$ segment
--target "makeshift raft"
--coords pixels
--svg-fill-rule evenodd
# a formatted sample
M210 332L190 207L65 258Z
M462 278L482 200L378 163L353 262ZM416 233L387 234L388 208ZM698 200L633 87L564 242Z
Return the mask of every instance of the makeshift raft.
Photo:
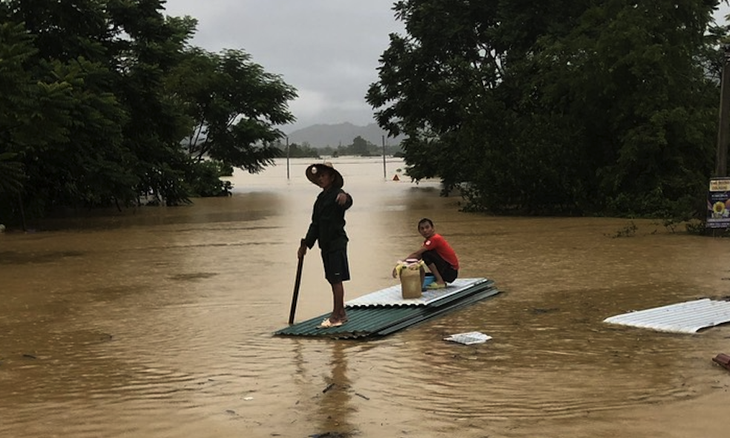
M422 297L413 299L403 299L400 285L389 287L346 302L348 322L342 326L324 329L318 327L324 318L328 317L329 313L290 326L277 331L274 335L291 336L324 337L341 339L368 338L382 337L411 326L467 306L500 293L494 286L494 281L484 278L466 278L458 279L443 289L424 291Z

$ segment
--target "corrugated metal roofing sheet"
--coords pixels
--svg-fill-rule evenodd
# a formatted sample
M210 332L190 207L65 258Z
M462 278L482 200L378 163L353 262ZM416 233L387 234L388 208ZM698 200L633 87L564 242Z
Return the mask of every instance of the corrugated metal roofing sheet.
M426 307L424 311L409 319L381 329L374 334L381 336L387 335L416 324L442 315L475 303L483 299L497 295L501 291L491 288L486 289L466 296L458 300L453 301L447 305L434 308Z
M348 322L342 326L326 329L317 328L324 318L328 317L329 313L321 315L312 319L296 324L280 330L274 334L278 335L303 336L316 337L320 336L338 338L360 338L370 336L382 329L395 323L412 319L420 314L423 309L415 307L398 307L382 308L371 307L367 308L359 308L348 310Z
M463 279L457 279L452 283L448 284L446 288L437 290L429 290L423 291L421 298L405 299L402 296L401 284L399 284L368 294L346 302L346 307L391 306L426 306L440 300L462 291L475 285L489 281L485 278L465 278Z
M277 331L274 335L343 338L362 338L388 335L394 332L474 303L482 299L499 294L501 292L493 288L494 281L475 282L471 287L464 288L438 301L439 306L434 303L424 306L371 306L349 307L347 311L349 321L342 326L326 329L316 328L329 314L325 314L300 323L295 324Z
M711 327L730 322L730 301L715 301L708 299L697 300L644 310L636 311L607 318L603 322L615 324L653 329L659 331L682 333L694 333L703 328Z

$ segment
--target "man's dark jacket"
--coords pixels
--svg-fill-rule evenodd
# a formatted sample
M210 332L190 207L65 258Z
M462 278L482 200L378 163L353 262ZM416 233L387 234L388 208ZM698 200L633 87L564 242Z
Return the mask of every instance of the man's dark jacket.
M323 253L344 249L347 247L348 238L345 230L345 211L351 207L353 203L352 197L348 194L346 204L340 205L335 201L339 193L345 193L342 188L333 186L319 194L314 204L311 223L304 241L307 247L311 249L317 240L320 248Z

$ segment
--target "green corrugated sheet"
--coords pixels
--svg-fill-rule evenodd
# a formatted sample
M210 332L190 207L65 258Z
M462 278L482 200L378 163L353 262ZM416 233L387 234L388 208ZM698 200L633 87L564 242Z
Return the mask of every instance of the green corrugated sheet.
M488 281L473 286L426 306L376 306L347 308L347 312L349 321L342 326L326 329L316 328L329 314L324 314L306 321L278 330L274 335L289 336L323 337L345 339L364 338L373 338L386 335L472 304L480 300L497 295L501 292L493 287L494 281Z

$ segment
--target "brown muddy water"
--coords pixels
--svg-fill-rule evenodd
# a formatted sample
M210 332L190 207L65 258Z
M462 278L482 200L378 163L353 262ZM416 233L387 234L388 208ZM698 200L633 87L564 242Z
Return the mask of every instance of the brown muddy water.
M119 214L50 222L40 232L0 234L0 436L5 437L426 437L702 437L720 434L728 424L730 373L710 361L720 352L730 353L730 326L721 326L687 336L604 324L602 320L615 314L699 298L730 296L730 241L675 233L652 221L596 218L502 218L459 212L459 198L439 198L439 184L391 180L403 163L389 159L384 175L382 159L333 159L355 201L347 216L352 280L345 284L347 300L395 284L390 274L395 261L421 245L416 222L427 215L456 250L462 263L461 277L490 277L504 294L378 340L363 341L273 337L272 333L286 325L294 282L298 241L305 232L318 189L302 176L308 161L291 160L289 181L285 161L259 175L237 174L232 198L195 200L194 206L140 209ZM316 250L306 257L296 321L326 314L331 308L331 294ZM469 347L442 341L444 335L477 330L494 337L486 343ZM639 228L632 237L614 237L634 224Z

